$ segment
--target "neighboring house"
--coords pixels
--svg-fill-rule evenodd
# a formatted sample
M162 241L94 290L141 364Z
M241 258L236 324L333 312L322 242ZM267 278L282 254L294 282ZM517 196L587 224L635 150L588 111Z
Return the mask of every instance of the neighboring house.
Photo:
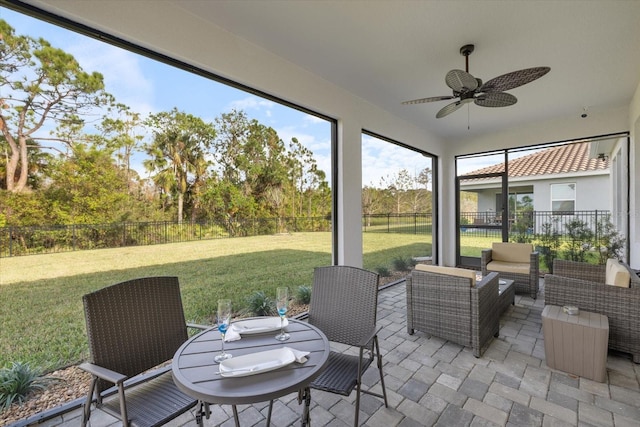
M574 143L546 149L508 161L508 171L510 218L514 218L523 210L543 212L549 215L565 215L580 211L613 211L615 201L612 192L613 185L610 170L610 145L605 153L600 153L595 143ZM488 224L500 219L503 208L501 177L464 179L465 176L501 173L504 169L504 163L494 165L461 175L460 186L461 191L477 193L477 208L480 218L474 218L474 222L479 223L486 217Z

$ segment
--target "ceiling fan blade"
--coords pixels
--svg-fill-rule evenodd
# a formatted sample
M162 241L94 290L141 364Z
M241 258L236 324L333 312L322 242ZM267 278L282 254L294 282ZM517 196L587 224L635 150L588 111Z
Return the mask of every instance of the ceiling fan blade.
M487 107L504 107L512 105L517 102L517 98L509 93L501 92L491 92L482 94L476 97L474 101L476 105Z
M462 107L463 105L473 101L473 98L468 98L466 99L460 100L449 104L437 112L436 118L442 118L452 113Z
M509 90L531 82L545 75L550 71L550 67L535 67L533 68L523 69L505 74L492 79L483 84L479 89L478 92L501 92Z
M478 86L478 82L475 77L468 73L462 70L455 69L450 71L446 74L445 81L447 85L456 92L465 92L475 90Z
M426 103L445 100L455 99L457 97L453 96L437 96L435 97L431 97L412 100L402 102L401 104L405 105Z

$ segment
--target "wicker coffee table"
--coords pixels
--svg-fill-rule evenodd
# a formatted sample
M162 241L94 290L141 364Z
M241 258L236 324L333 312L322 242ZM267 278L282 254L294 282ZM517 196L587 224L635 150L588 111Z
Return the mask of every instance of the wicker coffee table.
M499 278L499 293L498 306L500 315L502 315L510 305L515 305L515 291L514 280L505 279ZM480 272L476 272L476 280L478 281L482 280L482 275Z
M505 279L499 279L499 311L501 315L506 311L509 305L515 305L515 288L513 280Z

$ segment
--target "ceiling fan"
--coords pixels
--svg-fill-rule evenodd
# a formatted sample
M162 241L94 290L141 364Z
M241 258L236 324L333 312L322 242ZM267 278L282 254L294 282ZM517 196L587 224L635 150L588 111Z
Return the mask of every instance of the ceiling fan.
M417 99L401 102L406 105L426 103L459 98L438 111L436 118L442 118L454 112L464 105L473 102L477 105L485 107L505 107L517 103L517 98L506 91L531 82L545 75L550 71L550 67L537 67L519 70L502 75L483 83L482 80L469 74L469 55L474 51L475 45L469 44L461 47L460 52L465 57L466 71L455 69L448 72L445 78L446 85L454 91L452 96L440 96Z

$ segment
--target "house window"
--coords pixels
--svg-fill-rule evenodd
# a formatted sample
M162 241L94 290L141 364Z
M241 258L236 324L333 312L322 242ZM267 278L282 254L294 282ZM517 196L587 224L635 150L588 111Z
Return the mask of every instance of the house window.
M576 189L576 183L565 183L563 184L551 184L551 208L554 213L573 213L575 209Z

